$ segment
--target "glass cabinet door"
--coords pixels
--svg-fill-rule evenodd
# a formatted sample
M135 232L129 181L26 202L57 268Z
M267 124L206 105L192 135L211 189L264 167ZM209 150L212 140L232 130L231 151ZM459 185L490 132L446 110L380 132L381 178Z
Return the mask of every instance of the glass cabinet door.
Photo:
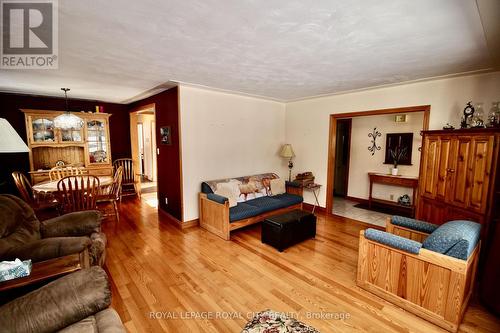
M106 124L104 120L88 120L87 123L87 143L89 155L89 163L108 163L108 158L107 135Z
M61 141L64 142L82 142L82 130L73 129L67 130L62 129L60 130L61 134Z
M55 131L53 119L45 118L41 117L39 118L32 118L32 142L36 143L51 142L55 142Z

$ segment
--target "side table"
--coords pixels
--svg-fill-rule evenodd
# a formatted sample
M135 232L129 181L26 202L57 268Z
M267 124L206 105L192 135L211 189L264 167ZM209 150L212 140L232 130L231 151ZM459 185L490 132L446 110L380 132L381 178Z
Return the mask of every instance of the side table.
M318 196L322 185L314 183L312 183L304 186L303 185L303 189L312 192L315 198L315 202L313 206L312 213L314 214L316 206L320 206Z
M0 282L0 292L20 287L65 275L81 269L89 267L89 257L88 250L86 249L79 253L69 255L40 262L33 263L31 273L29 276L14 279L6 281Z

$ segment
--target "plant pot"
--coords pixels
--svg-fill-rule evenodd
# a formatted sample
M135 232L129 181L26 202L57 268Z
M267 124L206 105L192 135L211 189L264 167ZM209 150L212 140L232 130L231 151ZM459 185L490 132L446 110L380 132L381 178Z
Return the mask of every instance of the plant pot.
M398 168L392 168L392 174L393 176L397 176L398 174Z

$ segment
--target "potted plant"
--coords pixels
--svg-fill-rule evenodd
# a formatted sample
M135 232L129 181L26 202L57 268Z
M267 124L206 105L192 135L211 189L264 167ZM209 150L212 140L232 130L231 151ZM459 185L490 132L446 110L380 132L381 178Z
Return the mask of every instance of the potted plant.
M393 149L389 149L393 162L392 175L396 176L397 174L398 176L398 165L400 160L405 158L407 153L407 147L400 148L402 147L398 146Z

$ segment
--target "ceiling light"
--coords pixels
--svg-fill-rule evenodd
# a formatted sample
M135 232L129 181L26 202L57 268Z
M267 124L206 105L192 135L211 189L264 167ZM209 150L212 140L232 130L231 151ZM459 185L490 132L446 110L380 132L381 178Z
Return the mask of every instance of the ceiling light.
M65 94L66 108L66 112L54 118L54 126L59 129L68 130L74 129L78 130L82 128L84 124L83 120L79 117L73 114L69 111L67 91L71 90L68 88L61 88Z

